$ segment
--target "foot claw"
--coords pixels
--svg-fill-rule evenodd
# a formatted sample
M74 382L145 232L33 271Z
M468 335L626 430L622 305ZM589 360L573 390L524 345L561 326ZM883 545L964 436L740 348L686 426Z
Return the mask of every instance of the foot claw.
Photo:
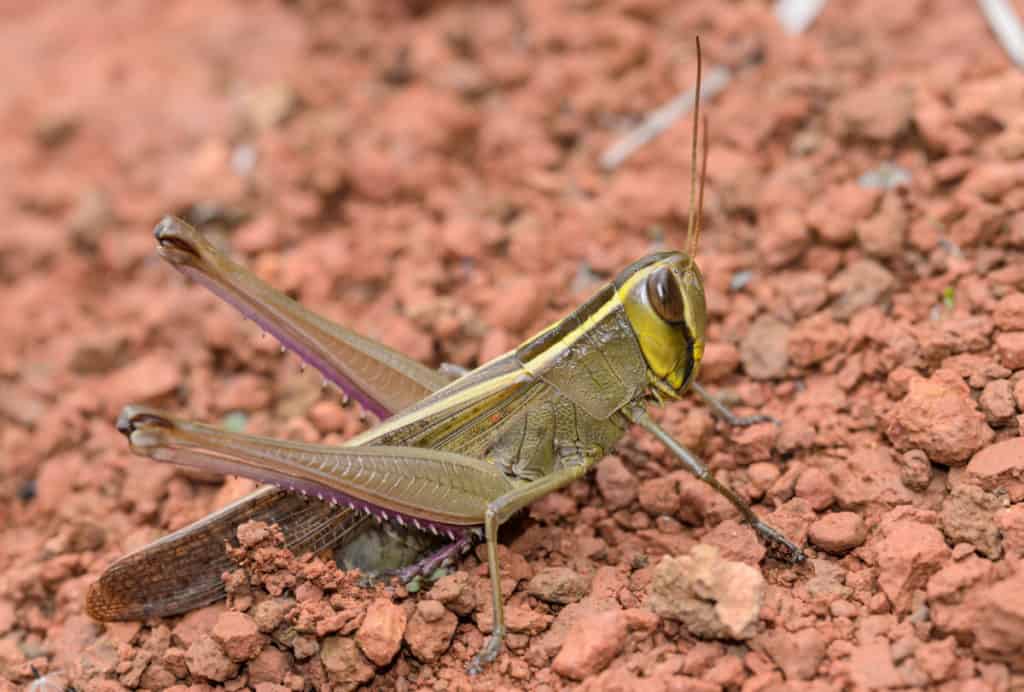
M484 647L471 661L467 667L467 674L474 676L482 672L485 667L496 659L501 649L503 637L497 633L492 633Z
M781 420L769 415L763 414L757 414L753 415L741 417L736 417L728 421L732 425L738 427L746 427L764 422L770 422L778 426L782 424Z
M766 546L773 557L794 565L804 562L806 557L801 548L786 538L783 534L773 527L763 522L759 522L753 527L759 538Z
M758 414L747 416L738 416L725 404L719 399L712 395L699 384L695 382L692 386L694 390L710 407L715 414L731 426L744 427L763 422L771 422L777 425L781 425L781 421L771 416L762 414Z
M780 543L774 543L768 547L775 557L796 566L806 561L806 556L800 548L787 540Z

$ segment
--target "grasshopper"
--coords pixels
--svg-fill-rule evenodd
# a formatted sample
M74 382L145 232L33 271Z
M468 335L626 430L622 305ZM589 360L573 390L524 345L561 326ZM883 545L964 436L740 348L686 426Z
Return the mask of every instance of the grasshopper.
M116 561L88 591L87 612L98 620L133 619L180 613L223 596L220 574L231 566L223 547L241 521L259 520L278 524L294 553L337 548L336 558L376 571L403 566L397 574L406 580L453 560L481 539L486 542L494 622L491 636L468 668L474 674L499 655L505 631L497 548L498 527L528 504L585 476L634 423L658 438L690 471L728 499L775 554L794 563L805 560L801 549L759 518L739 495L716 479L695 455L675 440L648 415L645 407L679 397L690 386L732 424L747 425L764 417L737 418L695 382L705 344L706 308L702 276L694 259L700 234L707 147L706 122L699 189L697 193L698 110L695 106L687 252L659 252L634 262L571 314L500 357L462 374L432 369L304 309L222 254L200 232L179 219L167 217L154 228L159 254L175 268L212 290L380 418L381 423L337 447L283 441L224 431L141 406L126 406L116 423L136 453L153 459L252 478L270 485L201 520ZM369 528L371 518L387 524L388 533ZM425 542L432 534L450 541L439 546ZM697 94L700 88L700 53L698 41Z

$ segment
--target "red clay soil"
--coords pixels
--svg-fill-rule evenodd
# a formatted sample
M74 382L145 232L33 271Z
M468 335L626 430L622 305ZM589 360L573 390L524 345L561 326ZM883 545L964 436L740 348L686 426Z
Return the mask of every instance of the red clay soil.
M802 37L785 36L766 2L361 2L342 10L310 2L7 3L0 24L0 274L4 322L0 350L0 682L0 689L152 690L471 689L713 690L1024 689L1024 76L1003 54L973 3L951 0L833 2ZM650 438L633 430L591 477L545 499L502 533L509 627L506 652L476 680L463 671L490 628L485 566L472 554L438 583L411 594L393 583L366 588L319 557L283 555L265 526L244 526L228 601L180 617L103 626L83 614L85 590L113 559L252 490L252 482L188 473L132 456L112 423L123 404L148 403L197 419L293 439L339 442L365 426L361 413L230 309L156 259L151 227L165 213L185 214L270 282L317 310L428 363L480 364L567 312L632 259L684 243L691 129L686 117L613 172L598 165L605 148L694 81L693 35L701 33L707 64L733 67L733 80L708 106L712 135L701 264L708 285L709 345L701 380L746 413L767 412L783 422L733 430L691 397L654 414L811 556L801 569L772 561L726 503L692 478Z

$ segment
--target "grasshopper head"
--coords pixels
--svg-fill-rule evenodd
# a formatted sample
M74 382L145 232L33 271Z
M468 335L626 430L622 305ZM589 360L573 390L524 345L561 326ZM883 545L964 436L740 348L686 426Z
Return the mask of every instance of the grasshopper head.
M697 265L683 252L671 252L658 256L650 263L638 270L622 284L620 296L647 363L653 386L659 391L672 397L678 396L696 375L704 351L706 322L707 318L703 280Z
M699 114L702 65L700 42L698 37L696 43L697 66L691 159L689 222L687 236L688 253L672 252L651 256L627 269L617 281L622 301L648 365L653 393L677 397L696 375L703 355L707 317L703 280L695 259L701 231L704 185L706 176L708 144L708 126L706 121L701 129ZM698 133L703 130L703 155L698 186L697 166Z

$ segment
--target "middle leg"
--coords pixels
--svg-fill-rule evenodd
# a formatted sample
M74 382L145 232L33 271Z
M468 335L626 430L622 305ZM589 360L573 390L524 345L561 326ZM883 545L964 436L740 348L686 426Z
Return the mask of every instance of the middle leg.
M708 484L732 503L760 537L773 551L793 564L803 562L806 558L801 549L785 537L782 533L759 518L745 501L728 486L718 481L706 466L692 453L684 447L649 417L645 410L639 408L628 414L633 421L652 434L680 459L697 478Z

